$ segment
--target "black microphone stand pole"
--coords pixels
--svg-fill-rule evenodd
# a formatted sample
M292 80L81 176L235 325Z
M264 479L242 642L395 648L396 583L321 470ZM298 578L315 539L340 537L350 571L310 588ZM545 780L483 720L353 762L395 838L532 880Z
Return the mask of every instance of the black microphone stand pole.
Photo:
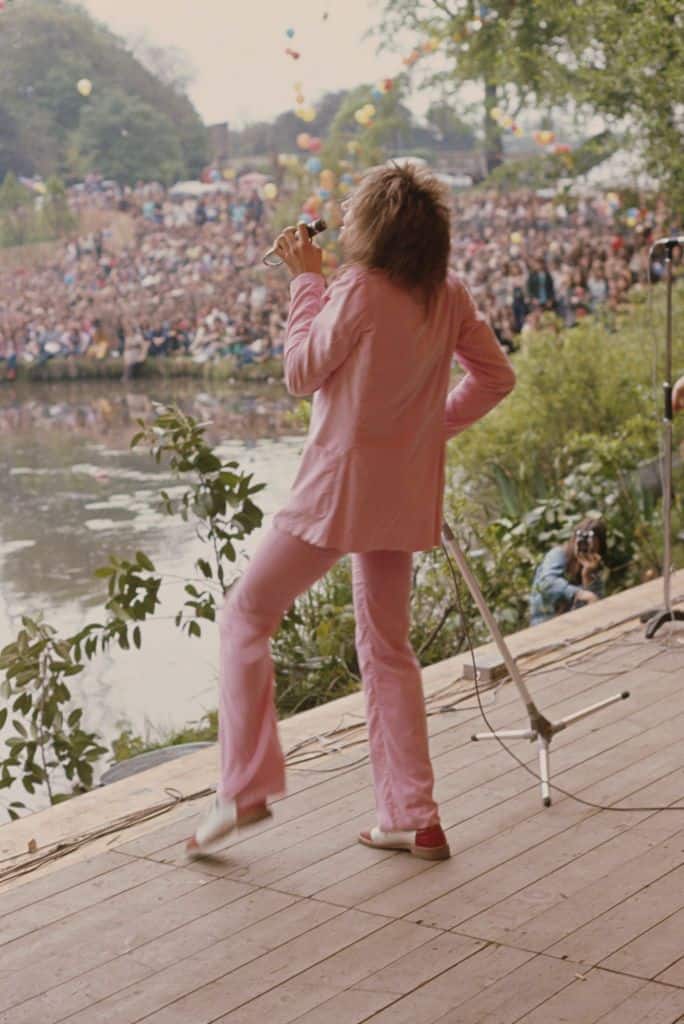
M672 447L673 425L672 386L672 251L675 245L680 244L677 239L668 239L661 243L665 248L666 290L666 356L665 379L663 386L664 409L663 422L662 478L663 482L663 528L664 538L663 571L664 607L653 612L648 621L645 633L646 638L652 638L666 621L684 621L684 612L672 609L671 596L672 551L672 527L671 523L672 503L672 466L673 458Z

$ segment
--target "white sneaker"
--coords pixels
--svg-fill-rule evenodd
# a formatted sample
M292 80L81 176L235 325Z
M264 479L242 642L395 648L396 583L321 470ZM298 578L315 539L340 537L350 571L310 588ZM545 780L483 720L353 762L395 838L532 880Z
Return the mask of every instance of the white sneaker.
M186 843L186 855L192 859L210 854L232 831L271 817L272 813L264 803L239 814L235 800L223 800L216 793L197 826L193 835Z

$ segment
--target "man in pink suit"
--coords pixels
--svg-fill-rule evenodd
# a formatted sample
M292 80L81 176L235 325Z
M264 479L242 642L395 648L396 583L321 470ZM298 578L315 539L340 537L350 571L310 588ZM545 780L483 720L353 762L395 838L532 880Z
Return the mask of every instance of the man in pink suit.
M221 614L220 719L221 777L215 798L186 847L190 857L208 852L232 830L269 816L266 799L285 790L284 760L277 733L270 640L288 607L344 554L351 552L357 652L363 680L378 823L358 837L369 846L406 850L432 860L450 856L435 801L420 669L408 639L412 552L430 549L440 543L446 441L487 413L515 386L512 366L465 287L449 269L450 211L442 186L426 171L392 165L369 171L345 206L342 239L346 265L327 289L321 273L322 254L302 225L284 230L275 247L292 273L291 300L284 354L285 383L292 395L314 395L309 436L291 494ZM455 388L448 390L453 355L466 372Z

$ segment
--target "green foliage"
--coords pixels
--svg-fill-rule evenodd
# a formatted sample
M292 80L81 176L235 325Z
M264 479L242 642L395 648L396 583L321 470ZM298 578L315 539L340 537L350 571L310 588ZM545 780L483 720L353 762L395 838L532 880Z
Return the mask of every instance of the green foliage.
M83 667L70 641L59 639L54 629L42 622L23 616L22 627L15 640L0 652L0 669L5 671L0 693L8 704L0 710L0 729L5 726L10 710L13 716L10 720L13 732L5 741L8 753L0 762L0 789L7 789L16 779L20 779L25 790L32 794L38 786L46 786L51 804L89 788L93 780L93 765L107 749L99 744L96 734L83 730L81 723L83 712L79 707L68 711L71 693L65 680L80 673ZM55 773L71 783L71 793L57 792L55 788ZM7 808L10 818L15 819L25 803L15 800Z
M131 153L130 119L134 110L140 112L147 130L155 133L151 139L134 135L143 145L149 177L166 180L177 161L184 175L195 176L208 160L208 135L190 101L173 83L169 84L150 72L129 50L124 42L91 18L82 7L60 0L22 0L3 11L0 35L0 178L9 170L28 175L78 174L101 169L97 161L101 156L108 166L133 174L136 168ZM101 137L98 146L93 145L93 128L87 116L92 107L104 114L112 135L106 148ZM92 95L81 97L75 85L84 77L93 82ZM124 95L131 105L108 106L107 98ZM150 167L149 155L158 145L159 160Z
M28 189L19 183L12 172L7 172L0 188L0 246L14 246L57 238L72 230L75 222L68 205L64 183L59 179L53 176L47 181L45 195L37 197Z
M148 731L144 737L135 733L130 723L124 720L117 723L120 731L112 742L111 747L115 762L119 762L156 749L161 749L169 746L200 742L216 742L218 735L218 711L212 710L207 712L196 722L190 723L180 730L170 732L164 735Z
M682 108L684 101L684 14L680 0L635 0L621 5L612 0L560 4L554 0L488 0L487 13L472 26L480 7L471 0L435 0L417 5L414 0L384 0L382 20L378 30L387 49L410 30L418 47L437 39L440 50L447 58L447 68L434 71L428 58L424 67L418 64L425 84L437 83L456 92L465 82L478 81L486 86L482 125L489 172L500 162L500 134L489 113L496 104L515 117L524 106L537 109L574 101L581 117L595 112L614 119L628 117L634 128L633 143L643 150L654 174L661 179L675 209L684 201L684 158Z
M82 158L85 166L98 169L103 175L123 183L132 184L139 180L158 180L167 185L178 179L185 169L181 143L171 118L136 97L128 96L122 89L113 89L104 94L97 94L83 111L73 141L76 159Z

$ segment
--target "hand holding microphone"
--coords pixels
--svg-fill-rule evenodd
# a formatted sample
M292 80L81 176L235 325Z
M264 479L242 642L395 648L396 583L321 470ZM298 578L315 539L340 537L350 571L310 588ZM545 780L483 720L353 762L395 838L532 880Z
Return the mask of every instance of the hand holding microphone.
M305 272L322 273L322 250L312 243L312 237L326 229L327 225L324 220L318 219L310 225L301 223L296 227L288 227L283 230L278 237L273 248L264 254L262 261L269 266L275 266L285 262L293 276Z

